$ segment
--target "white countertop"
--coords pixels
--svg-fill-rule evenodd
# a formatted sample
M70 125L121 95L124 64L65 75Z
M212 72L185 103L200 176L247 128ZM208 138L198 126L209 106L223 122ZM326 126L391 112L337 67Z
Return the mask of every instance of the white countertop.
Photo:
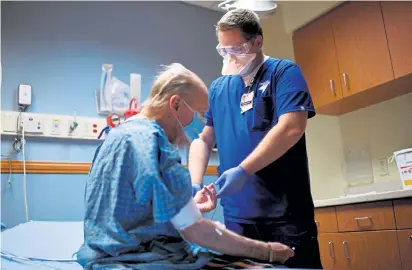
M331 199L318 200L314 200L315 208L322 207L342 205L360 203L375 201L395 199L401 198L412 197L412 190L398 190L396 191L378 192L364 193L366 194L349 195Z

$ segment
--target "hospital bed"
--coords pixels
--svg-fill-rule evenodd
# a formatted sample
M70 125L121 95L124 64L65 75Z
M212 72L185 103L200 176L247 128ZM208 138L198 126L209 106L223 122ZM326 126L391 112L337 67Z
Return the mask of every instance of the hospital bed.
M79 248L83 241L83 222L57 222L32 221L15 226L10 229L1 230L1 269L20 270L36 269L43 270L59 269L64 270L82 270L83 268L77 263L75 254Z
M2 229L1 236L1 269L20 270L27 270L31 269L46 270L56 269L65 270L80 270L84 269L76 262L76 253L83 242L83 222L61 222L39 221L31 221L16 226L10 229ZM302 269L293 269L296 270L304 270Z

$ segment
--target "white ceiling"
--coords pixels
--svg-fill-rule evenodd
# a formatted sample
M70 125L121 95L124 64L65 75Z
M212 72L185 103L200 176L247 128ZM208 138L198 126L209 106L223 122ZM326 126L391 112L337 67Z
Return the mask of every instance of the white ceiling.
M298 1L292 0L280 0L276 3L278 4L278 9L282 11L278 14L282 16L283 26L285 28L286 32L290 33L302 26L313 20L344 1L329 0L325 1L302 0ZM223 13L227 12L217 7L219 3L220 3L224 0L216 1L207 1L185 0L181 0L182 2L211 10L217 11ZM271 14L270 17L274 17Z

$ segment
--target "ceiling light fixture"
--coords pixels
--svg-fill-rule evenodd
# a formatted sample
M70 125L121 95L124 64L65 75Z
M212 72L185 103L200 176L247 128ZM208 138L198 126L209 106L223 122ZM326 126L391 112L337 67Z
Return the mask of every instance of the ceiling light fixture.
M261 17L265 17L267 16L275 13L275 9L277 8L277 4L272 0L226 0L219 4L218 7L224 10L229 11L238 8L243 8L251 10L258 14Z

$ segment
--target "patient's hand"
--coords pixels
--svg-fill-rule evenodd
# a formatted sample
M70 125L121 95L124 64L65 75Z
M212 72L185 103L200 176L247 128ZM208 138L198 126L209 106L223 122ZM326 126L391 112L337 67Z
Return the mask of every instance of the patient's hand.
M273 252L274 257L274 261L280 262L283 264L290 258L295 256L293 255L295 255L293 250L289 247L283 244L276 242L270 242L269 244Z
M196 193L195 197L193 199L195 202L199 210L203 213L208 212L216 208L217 199L216 196L216 191L212 183L210 185L203 187L200 191Z

